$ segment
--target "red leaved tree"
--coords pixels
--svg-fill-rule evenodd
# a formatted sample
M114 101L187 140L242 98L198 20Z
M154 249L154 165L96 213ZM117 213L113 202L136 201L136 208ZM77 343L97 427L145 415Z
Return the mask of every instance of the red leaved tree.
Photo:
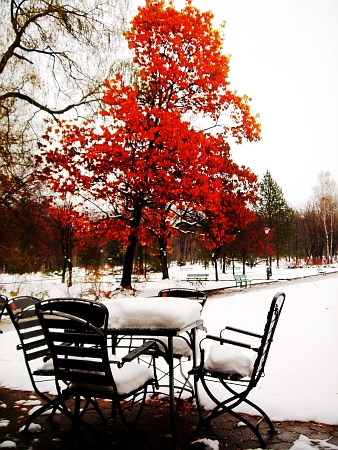
M245 268L247 263L252 267L253 265L266 260L267 254L271 254L271 243L269 244L271 237L266 235L265 232L265 224L260 217L256 216L245 228L237 229L235 234L235 238L230 245L225 245L225 253L233 260L233 275L234 273L234 260L235 258L242 261L242 273L245 274ZM270 235L272 231L270 229Z
M212 256L215 268L215 276L217 282L218 280L217 261L220 251L224 245L229 244L235 240L238 229L245 229L256 216L252 209L257 200L257 193L258 185L256 176L246 168L238 166L229 160L222 179L222 188L214 192L209 196L204 204L203 211L203 218L202 222L203 228L202 237L207 247L213 251Z
M242 139L255 140L259 139L260 128L250 111L246 96L242 98L228 89L228 58L222 54L222 38L220 32L212 28L212 13L202 13L189 2L181 11L177 11L170 3L167 7L164 1L146 0L145 6L140 8L126 37L133 52L137 81L134 85L127 85L119 75L105 83L104 100L107 106L101 113L102 119L95 122L61 122L57 128L50 126L40 147L45 164L44 173L52 189L62 192L70 192L80 195L97 206L110 238L124 239L126 246L125 259L121 286L130 288L134 254L138 239L145 225L144 218L152 217L153 229L161 227L161 221L176 208L192 207L200 210L211 192L220 192L225 188L224 179L228 179L229 195L236 196L236 191L232 186L240 169L231 162L228 138L232 136L239 144ZM194 129L187 119L187 114L204 115L216 121L226 111L230 118L228 124L216 135Z
M75 249L81 250L85 246L90 244L93 236L91 232L92 228L92 224L87 213L83 210L81 202L80 205L76 198L72 198L68 195L51 198L47 198L45 202L45 207L49 217L50 227L60 247L62 258L62 283L66 283L66 275L68 270L67 286L72 286L73 256Z

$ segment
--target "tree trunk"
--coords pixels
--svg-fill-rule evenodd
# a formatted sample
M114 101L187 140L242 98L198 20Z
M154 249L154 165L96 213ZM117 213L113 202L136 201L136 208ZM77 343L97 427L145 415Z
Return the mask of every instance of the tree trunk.
M68 261L68 287L71 287L72 285L72 269L73 267L71 257Z
M222 273L225 274L226 272L226 260L225 256L223 256L222 261Z
M132 289L131 282L131 278L133 267L133 262L136 248L137 244L137 232L141 219L142 207L142 203L137 203L134 208L134 215L133 219L131 223L131 228L132 230L128 238L128 244L126 250L124 263L121 283L121 287L127 289Z
M218 274L217 262L217 258L215 258L217 257L213 258L215 267L215 281L219 281Z
M159 238L160 254L160 258L162 273L162 279L169 279L168 265L167 262L167 253L166 249L167 247L164 239L163 238Z
M137 239L135 235L135 230L128 238L128 244L126 249L122 278L121 283L121 287L128 289L131 289L131 278L133 267L133 261L137 243Z
M220 250L221 249L217 248L212 255L212 260L214 261L215 269L215 281L219 281L218 275L217 258Z
M334 234L333 225L333 212L331 209L330 214L330 242L329 249L330 261L329 261L332 265L333 261L333 232Z
M66 256L64 256L62 268L62 278L61 282L64 283L65 283L67 267L67 260Z

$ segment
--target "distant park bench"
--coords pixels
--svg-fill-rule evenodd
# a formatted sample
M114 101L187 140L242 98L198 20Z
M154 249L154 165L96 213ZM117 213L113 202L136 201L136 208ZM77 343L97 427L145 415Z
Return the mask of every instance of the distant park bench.
M200 274L188 273L187 276L187 281L207 281L209 277L209 275L208 273Z
M251 288L251 284L252 280L248 279L246 275L244 274L240 274L242 275L234 275L234 279L236 283L236 287L238 286L242 287L246 287L249 285Z
M324 275L322 276L326 275L326 270L325 272L322 268L318 267L317 268L318 275Z
M115 281L117 282L121 282L122 280L122 275L118 275L116 276L115 277ZM140 279L136 276L132 276L131 279L132 282L138 282L139 280Z

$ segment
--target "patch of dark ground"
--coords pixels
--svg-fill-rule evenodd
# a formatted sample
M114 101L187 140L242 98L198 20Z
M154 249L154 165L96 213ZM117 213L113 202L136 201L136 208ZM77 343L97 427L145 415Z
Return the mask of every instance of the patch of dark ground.
M85 420L93 427L91 432L81 426L81 433L72 431L70 421L62 414L56 414L52 420L48 419L48 415L38 417L33 423L41 425L41 432L25 433L19 431L26 423L31 406L25 406L21 401L36 398L33 392L25 392L0 388L0 446L5 441L15 442L17 449L44 450L64 449L69 450L110 449L143 450L147 449L160 450L173 450L170 429L168 399L154 396L147 402L138 426L149 438L150 444L143 438L134 433L128 436L127 430L120 419L115 420L109 419L105 427L102 426L96 412L88 411L85 415ZM328 440L331 444L338 445L338 426L334 426L311 422L305 422L287 421L274 423L279 434L270 437L267 432L268 428L263 422L260 427L268 449L275 450L286 450L291 448L293 444L302 434L311 439ZM238 425L238 421L228 414L213 420L212 426L201 431L197 437L214 440L219 440L219 449L236 450L255 449L260 448L259 442L247 427ZM189 445L188 441L197 423L197 413L195 408L189 400L183 400L177 416L178 449L185 449L196 450L205 448L204 445ZM111 417L111 403L104 401L99 401L100 407L106 417ZM135 409L127 415L135 413Z

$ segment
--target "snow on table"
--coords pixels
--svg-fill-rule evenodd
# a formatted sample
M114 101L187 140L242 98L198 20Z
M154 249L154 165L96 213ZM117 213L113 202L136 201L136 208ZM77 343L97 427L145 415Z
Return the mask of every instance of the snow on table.
M109 312L108 327L112 329L119 328L139 328L143 329L148 328L155 329L168 328L180 330L200 319L201 310L201 306L198 302L184 298L164 298L160 297L152 298L128 297L108 301L104 303Z

